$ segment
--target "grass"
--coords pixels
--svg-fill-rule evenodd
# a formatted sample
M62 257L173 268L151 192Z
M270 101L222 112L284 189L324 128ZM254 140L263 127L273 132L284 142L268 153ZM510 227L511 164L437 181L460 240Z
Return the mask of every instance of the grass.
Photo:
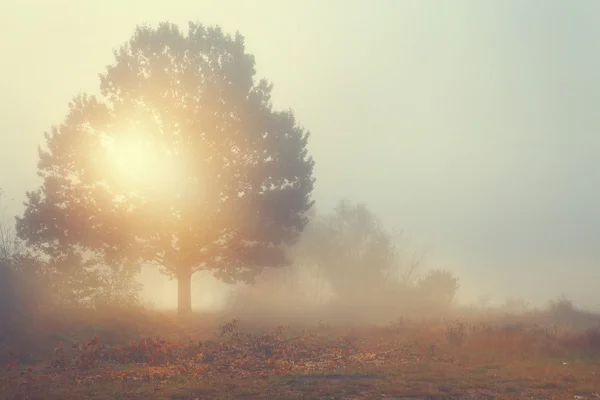
M284 399L600 399L600 331L593 329L575 331L530 323L510 324L488 317L458 319L453 321L400 321L389 325L331 326L323 324L292 326L251 327L235 320L222 325L217 318L203 318L202 325L175 326L168 317L158 317L152 322L117 324L118 335L102 325L65 321L63 328L72 327L72 334L39 334L38 352L36 361L22 362L18 354L11 354L0 377L0 398L39 400L102 399L235 399L249 398ZM62 337L63 343L41 344ZM101 331L111 340L94 334ZM84 335L88 335L88 341L77 340Z

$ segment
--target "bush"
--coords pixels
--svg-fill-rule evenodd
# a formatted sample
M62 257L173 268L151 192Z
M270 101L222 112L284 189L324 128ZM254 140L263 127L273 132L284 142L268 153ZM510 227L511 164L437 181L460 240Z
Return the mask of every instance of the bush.
M420 297L426 302L432 304L430 305L436 308L449 308L453 304L455 296L460 286L457 278L451 272L443 270L433 270L426 276L419 281L417 285Z

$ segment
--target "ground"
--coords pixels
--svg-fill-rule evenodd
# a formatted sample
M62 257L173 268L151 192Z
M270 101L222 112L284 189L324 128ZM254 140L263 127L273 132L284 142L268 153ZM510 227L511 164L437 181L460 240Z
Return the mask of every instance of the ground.
M159 337L152 333L128 341L117 335L95 336L82 342L66 336L42 359L20 362L14 353L0 376L0 399L182 399L231 399L254 398L277 399L600 399L600 332L594 328L579 332L531 324L507 324L496 321L432 320L412 320L400 319L391 325L327 325L322 323L300 326L273 326L263 329L234 320L217 327L169 329L169 334Z

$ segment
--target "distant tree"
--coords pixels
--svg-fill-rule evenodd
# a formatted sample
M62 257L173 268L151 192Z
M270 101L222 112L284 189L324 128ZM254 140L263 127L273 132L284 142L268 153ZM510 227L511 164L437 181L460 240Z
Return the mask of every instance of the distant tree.
M486 293L486 294L479 295L477 298L477 305L478 307L483 309L488 308L490 304L492 299L491 295Z
M23 244L17 237L15 230L14 220L10 222L6 215L6 206L4 203L4 193L2 189L0 189L0 265L5 266L12 266L14 263L14 258L23 251Z
M547 310L552 317L561 323L565 323L572 319L573 315L575 315L580 311L576 308L571 300L563 294L548 302Z
M384 228L380 220L363 204L353 204L348 201L341 201L331 215L316 215L307 227L296 250L298 261L310 266L317 266L318 277L326 280L341 299L356 299L361 295L381 293L389 283L408 282L418 266L417 258L405 268L401 255L392 235Z
M451 272L443 270L433 270L418 282L417 287L424 299L428 300L439 306L446 307L451 305L460 286L458 278L454 276Z
M254 57L245 52L244 38L238 33L233 38L218 28L207 28L198 23L190 23L186 35L174 24L162 23L156 28L138 27L132 38L115 53L115 61L101 76L100 97L81 95L72 100L66 120L45 135L47 148L40 151L39 172L44 181L40 189L27 194L26 211L17 224L19 236L54 260L74 252L115 268L136 269L142 263L156 264L165 274L178 280L178 310L182 315L191 312L191 277L195 271L210 270L217 277L228 282L249 281L264 267L286 264L285 246L294 243L307 222L305 214L312 206L313 162L306 149L309 134L297 124L292 111L274 111L270 99L272 86L265 80L255 81Z
M530 307L528 302L524 298L520 297L508 297L502 306L502 308L505 312L512 313L519 313L527 311Z
M16 236L14 228L14 221L10 221L5 212L6 208L3 202L4 198L2 189L0 189L0 345L9 336L20 336L26 331L35 309L36 289L28 274L30 269L26 267L23 246Z

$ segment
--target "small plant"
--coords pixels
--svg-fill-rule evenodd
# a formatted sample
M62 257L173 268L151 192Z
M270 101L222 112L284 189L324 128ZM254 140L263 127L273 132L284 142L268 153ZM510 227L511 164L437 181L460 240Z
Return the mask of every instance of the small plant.
M230 322L225 324L221 327L221 331L220 335L223 337L227 337L231 340L234 340L239 341L240 339L240 333L239 324L237 319L234 319Z
M69 363L66 355L64 350L63 343L59 342L57 346L54 350L54 355L50 363L51 368L62 369L66 369Z
M448 342L455 345L462 345L467 333L466 326L463 322L455 321L457 322L447 324L446 327L445 337Z

